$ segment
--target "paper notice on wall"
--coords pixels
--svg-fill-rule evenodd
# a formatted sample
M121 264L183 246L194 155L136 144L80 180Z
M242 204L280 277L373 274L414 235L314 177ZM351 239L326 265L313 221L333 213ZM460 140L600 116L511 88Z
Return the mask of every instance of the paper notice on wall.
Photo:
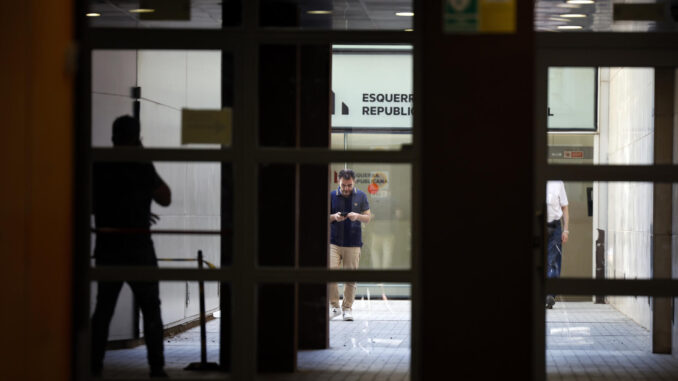
M202 144L219 144L230 147L232 139L232 108L224 108L220 110L204 110L182 109L182 144L189 144L193 143Z

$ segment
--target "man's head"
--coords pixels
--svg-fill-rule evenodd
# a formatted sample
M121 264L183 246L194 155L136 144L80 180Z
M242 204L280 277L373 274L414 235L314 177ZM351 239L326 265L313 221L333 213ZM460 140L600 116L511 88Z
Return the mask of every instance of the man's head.
M139 121L128 115L117 117L113 124L112 139L114 146L136 146L141 145L140 138L140 126Z
M350 169L344 169L339 172L338 176L339 180L339 184L342 196L349 197L352 193L354 189L355 179L355 172Z

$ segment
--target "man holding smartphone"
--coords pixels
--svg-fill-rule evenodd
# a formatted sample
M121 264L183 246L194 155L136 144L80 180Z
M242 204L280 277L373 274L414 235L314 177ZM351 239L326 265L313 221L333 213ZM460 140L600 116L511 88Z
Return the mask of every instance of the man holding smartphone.
M362 241L362 230L361 223L369 223L371 218L368 199L365 193L355 188L355 172L350 169L344 169L338 173L339 188L331 192L330 237L330 256L329 261L331 269L357 269L359 264ZM340 311L338 285L334 283L329 284L330 319L342 314L345 321L353 321L352 306L355 296L356 282L345 282L343 300Z

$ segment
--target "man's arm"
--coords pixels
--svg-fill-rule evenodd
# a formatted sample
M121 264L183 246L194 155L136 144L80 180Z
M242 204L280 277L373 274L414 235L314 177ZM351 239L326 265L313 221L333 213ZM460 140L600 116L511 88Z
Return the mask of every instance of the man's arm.
M563 243L566 243L569 237L569 210L567 205L566 205L562 207L563 214L562 219L563 217L563 229L561 237Z
M356 221L357 220L361 222L366 224L370 222L371 220L371 214L370 209L366 210L361 213L357 213L353 212L349 213L347 217L352 221Z
M166 184L162 178L158 174L157 179L158 183L155 189L153 190L152 195L153 200L157 202L160 205L165 207L171 205L171 191L167 184Z

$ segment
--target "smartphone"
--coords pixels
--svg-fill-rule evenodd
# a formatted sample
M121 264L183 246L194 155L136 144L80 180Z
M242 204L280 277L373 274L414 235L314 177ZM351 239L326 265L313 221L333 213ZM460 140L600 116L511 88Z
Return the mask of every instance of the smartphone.
M345 217L348 215L348 212L342 212L341 211L340 216Z

